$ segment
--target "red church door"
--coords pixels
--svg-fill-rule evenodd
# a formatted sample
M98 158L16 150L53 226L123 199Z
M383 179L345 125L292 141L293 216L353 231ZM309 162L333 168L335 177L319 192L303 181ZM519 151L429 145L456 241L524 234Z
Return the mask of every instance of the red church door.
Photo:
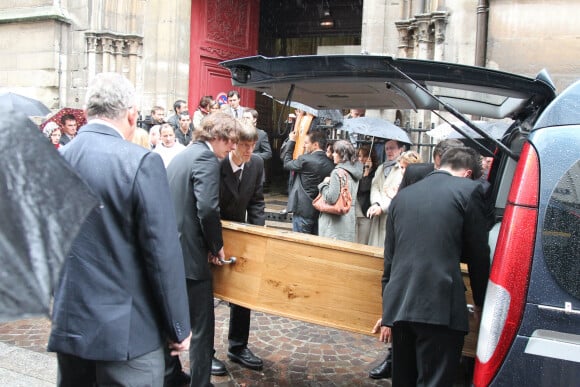
M226 93L234 89L232 85L229 71L219 66L218 63L225 60L257 54L259 29L259 0L192 0L189 82L189 106L192 111L198 106L200 98L205 95L211 95L216 99L220 93ZM241 97L241 106L255 107L255 93L250 91L239 89Z

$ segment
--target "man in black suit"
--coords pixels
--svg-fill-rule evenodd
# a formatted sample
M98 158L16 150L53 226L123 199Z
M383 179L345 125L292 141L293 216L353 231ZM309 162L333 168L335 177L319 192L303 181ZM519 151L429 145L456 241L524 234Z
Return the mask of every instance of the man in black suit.
M221 219L247 223L261 226L265 226L265 205L262 186L264 166L262 158L252 152L258 138L257 132L250 120L244 120L239 135L238 147L233 151L221 162L220 207ZM229 341L228 358L233 361L237 362L250 369L259 370L264 366L262 360L253 354L251 350L247 348L250 328L250 309L230 303L230 316L228 340Z
M331 172L334 168L334 164L326 155L325 151L327 142L325 133L318 131L314 131L307 134L304 143L305 154L301 155L295 160L292 159L293 154L296 143L296 134L293 130L289 135L289 139L284 156L284 169L294 173L292 186L288 196L288 212L293 212L293 231L310 234L318 235L318 219L319 213L312 205L312 201L318 194L318 186Z
M432 172L440 167L441 158L444 152L451 148L463 146L463 144L460 140L454 139L447 139L439 142L433 149L433 159L434 163L421 163L409 164L406 169L401 183L399 187L399 191L406 187L419 181ZM383 361L369 372L369 377L375 379L381 379L390 378L392 374L392 347L390 347L388 351L387 355ZM374 334L378 331L380 325L376 325L373 329Z
M75 240L63 267L59 284L56 290L48 350L57 352L59 377L58 386L125 385L163 385L164 349L168 338L174 354L188 349L191 336L182 256L173 208L166 198L170 195L164 166L159 156L125 139L133 135L138 115L134 88L126 78L116 73L103 73L96 76L87 90L86 105L88 124L81 129L75 140L62 149L62 155L80 175L100 200L101 205L91 212Z
M272 152L267 133L264 130L257 128L257 122L259 115L257 110L249 108L245 108L243 115L243 118L248 120L255 127L258 134L257 142L255 144L253 153L261 157L264 162L272 158Z
M172 196L177 216L177 223L183 254L191 323L193 336L191 342L190 358L191 378L194 386L210 386L214 336L214 312L212 280L209 262L221 266L221 260L225 259L223 244L219 205L220 164L218 158L222 159L226 157L228 152L236 148L239 126L239 122L224 113L214 113L203 121L202 126L196 130L194 140L191 145L177 155L168 166L167 173Z
M380 339L385 342L393 341L393 386L424 385L452 385L460 358L465 334L469 331L464 285L460 269L460 262L467 262L477 318L481 310L489 273L489 250L484 201L484 189L482 185L468 178L473 174L476 179L480 173L479 157L474 150L462 147L450 149L443 154L440 168L423 179L402 191L394 198L388 211L384 258L383 289L383 309Z
M433 159L434 163L421 163L409 164L406 169L401 183L399 187L399 191L404 188L420 180L436 169L439 169L441 158L445 151L453 147L463 146L463 144L460 140L454 139L445 139L436 144L433 150Z
M66 114L61 117L60 121L60 126L62 131L62 135L59 142L62 145L66 145L76 136L77 132L77 127L78 127L76 119L73 114Z

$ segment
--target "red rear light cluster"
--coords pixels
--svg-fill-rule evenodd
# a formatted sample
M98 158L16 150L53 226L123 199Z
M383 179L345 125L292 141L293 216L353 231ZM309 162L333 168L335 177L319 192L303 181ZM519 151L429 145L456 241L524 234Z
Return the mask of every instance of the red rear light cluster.
M524 310L534 248L538 210L538 206L540 175L538 157L536 151L529 143L525 143L513 179L499 235L487 289L478 342L476 364L473 382L475 386L488 386L501 366L518 330Z

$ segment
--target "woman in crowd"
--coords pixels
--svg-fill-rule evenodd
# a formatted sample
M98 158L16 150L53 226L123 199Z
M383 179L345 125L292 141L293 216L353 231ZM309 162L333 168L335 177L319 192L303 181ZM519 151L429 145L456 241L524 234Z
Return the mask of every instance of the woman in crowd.
M44 135L46 136L55 147L57 150L60 146L61 130L58 124L54 122L48 122L45 126L43 130Z
M362 145L357 151L358 161L363 164L363 175L359 182L356 204L356 237L355 242L367 245L369 237L371 221L366 216L367 211L370 206L370 191L373 177L378 166L378 160L374 151L372 153L369 145Z
M410 151L403 152L401 155L399 159L399 164L402 169L404 174L406 169L409 164L420 163L422 163L422 159L420 155L415 151Z
M149 138L149 133L144 129L137 127L139 128L136 128L132 138L131 141L136 144L141 146L147 149L150 149Z
M337 215L325 213L320 213L319 220L319 234L320 236L353 242L355 241L355 219L356 197L359 181L363 174L363 165L357 160L354 146L349 142L344 140L340 140L334 143L332 156L333 160L336 165L330 176L325 178L323 182L319 184L318 188L324 200L330 204L334 204L338 200L340 192L340 175L344 176L352 197L352 204L349 212L343 215Z
M192 121L194 128L200 127L202 119L206 116L211 113L210 107L213 101L213 96L203 96L200 100L199 105L195 112L194 112Z
M399 157L405 150L405 143L390 139L385 142L385 151L386 161L377 168L375 175L372 181L370 196L371 205L367 211L367 217L371 219L371 224L368 244L372 246L384 247L387 211L391 201L398 191L399 186L403 177L403 171L398 162Z

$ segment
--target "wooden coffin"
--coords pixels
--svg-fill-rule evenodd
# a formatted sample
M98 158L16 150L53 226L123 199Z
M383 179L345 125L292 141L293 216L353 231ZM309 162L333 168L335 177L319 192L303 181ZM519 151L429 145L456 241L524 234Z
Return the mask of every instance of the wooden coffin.
M236 257L236 263L214 268L214 294L218 298L259 311L331 327L370 335L372 327L381 315L381 279L383 267L383 249L283 230L224 221L223 226L224 248L226 257ZM464 355L475 356L476 332L471 332L464 347ZM471 293L468 286L468 302L471 302ZM464 278L469 286L468 278L464 272ZM474 323L470 320L472 331Z

